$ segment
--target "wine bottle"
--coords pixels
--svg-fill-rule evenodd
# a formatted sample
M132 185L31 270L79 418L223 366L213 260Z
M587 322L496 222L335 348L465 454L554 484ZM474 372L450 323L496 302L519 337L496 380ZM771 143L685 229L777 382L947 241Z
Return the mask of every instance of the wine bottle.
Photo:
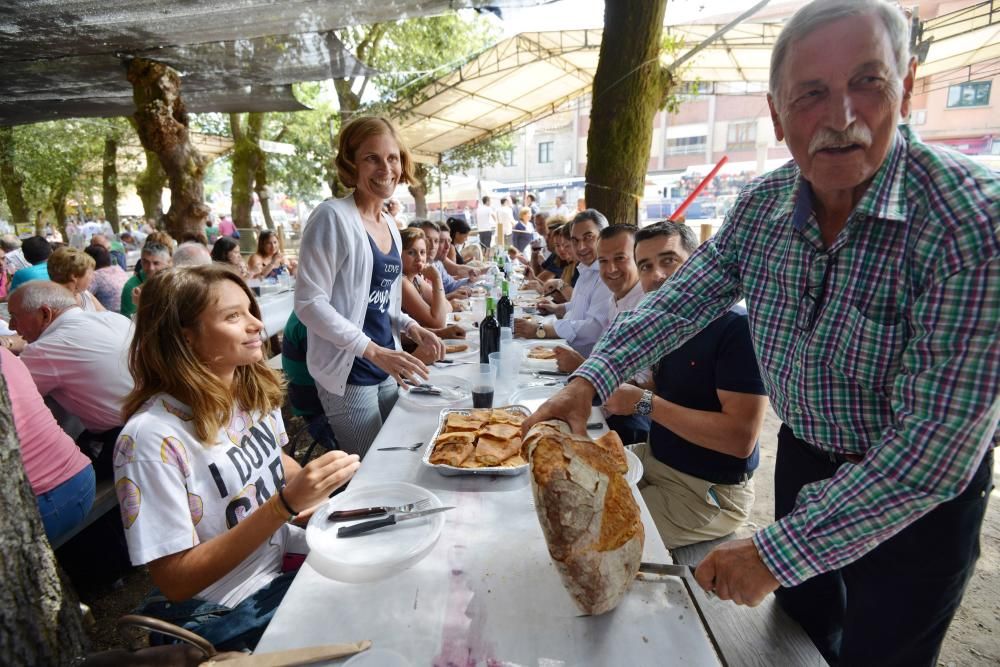
M500 327L495 317L495 311L494 299L488 296L486 299L486 315L479 325L480 335L480 363L485 364L489 364L489 355L495 352L499 352L500 342Z
M509 296L509 283L505 279L502 283L502 294L496 306L497 318L500 327L512 327L512 320L514 308Z

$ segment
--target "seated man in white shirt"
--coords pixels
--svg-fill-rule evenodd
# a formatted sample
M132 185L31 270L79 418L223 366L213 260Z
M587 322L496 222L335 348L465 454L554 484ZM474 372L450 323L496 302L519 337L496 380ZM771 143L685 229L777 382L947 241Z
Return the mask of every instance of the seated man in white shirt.
M588 356L599 338L609 323L609 301L612 293L600 278L597 260L597 246L600 232L609 225L604 215L591 208L577 214L571 223L570 237L578 263L579 276L571 299L565 304L556 304L540 300L538 308L542 314L553 313L562 318L547 324L521 318L515 319L514 336L525 338L563 338L578 353L584 357Z
M28 342L20 357L30 372L40 394L51 397L68 413L77 417L88 431L77 440L94 460L98 478L111 475L111 457L115 439L123 424L121 412L122 400L134 388L127 357L132 333L131 320L111 311L85 312L77 306L75 296L65 287L49 281L32 281L14 290L9 301L12 328ZM97 454L85 449L92 442L102 444Z
M612 225L601 230L597 245L597 263L601 280L611 293L608 302L608 325L620 313L634 308L645 295L639 276L639 271L635 261L634 250L635 236L638 228L632 225ZM572 349L558 346L555 350L558 369L564 372L573 372L585 360L584 356Z
M609 324L621 313L635 308L645 295L635 260L634 249L637 227L630 225L613 225L601 230L597 246L597 261L601 279L611 293L608 303ZM649 418L642 415L629 414L625 415L611 415L607 417L608 427L618 433L625 443L645 442L649 434L650 426ZM560 371L569 372L575 371L585 358L574 350L560 346L554 350L557 356L557 366Z

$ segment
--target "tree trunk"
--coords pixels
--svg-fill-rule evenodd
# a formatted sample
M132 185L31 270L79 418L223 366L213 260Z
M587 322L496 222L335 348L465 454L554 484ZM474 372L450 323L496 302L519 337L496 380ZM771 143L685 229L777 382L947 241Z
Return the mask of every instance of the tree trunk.
M61 573L42 526L35 497L26 477L13 420L6 382L0 373L0 468L6 472L0 480L0 570L0 656L0 665L67 665L86 653L87 644L76 594Z
M66 207L69 188L61 185L50 193L50 202L55 216L56 228L62 237L63 241L68 243L69 240L66 228Z
M116 162L118 143L114 137L108 136L105 140L103 160L102 181L103 207L105 217L111 225L116 235L120 230L118 211L118 178Z
M587 205L603 213L612 224L638 224L638 203L642 198L649 159L654 115L671 80L658 62L666 0L617 0L605 4L604 38L601 45L599 61L593 84L593 97L587 147L586 189L585 194Z
M156 153L168 178L171 190L171 206L165 217L167 231L178 240L188 234L203 234L211 209L204 203L203 176L207 161L190 142L188 130L189 121L187 112L180 94L180 78L176 71L164 64L140 58L130 61L127 77L133 88L133 97L136 107L135 119L137 132L144 148Z
M136 188L144 209L144 217L152 221L159 226L163 217L162 202L162 190L167 181L167 176L160 164L158 156L153 151L145 150L146 166L144 170L136 179Z
M427 218L427 204L426 200L429 171L425 163L417 163L415 171L417 182L409 184L408 189L415 202L415 215L419 218Z
M232 156L232 186L231 191L232 207L231 212L233 221L237 228L252 228L253 184L259 158L258 149L249 131L250 127L245 132L242 126L242 115L237 113L230 113L231 132L234 140L234 146Z
M264 112L249 112L248 117L248 124L247 135L251 139L257 158L254 174L254 190L258 197L266 227L272 231L276 229L270 212L269 203L270 192L268 187L267 170L267 155L260 146L260 142L265 116Z
M30 212L23 195L23 178L15 166L15 153L13 127L0 127L0 184L4 191L7 203L12 215L12 223L21 224L30 222Z

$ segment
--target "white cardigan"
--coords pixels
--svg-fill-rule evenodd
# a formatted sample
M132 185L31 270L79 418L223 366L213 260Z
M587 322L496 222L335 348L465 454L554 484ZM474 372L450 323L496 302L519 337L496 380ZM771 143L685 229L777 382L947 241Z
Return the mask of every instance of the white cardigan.
M331 394L342 396L345 392L348 378L355 358L362 357L371 339L361 331L365 320L374 261L367 233L352 195L341 199L326 200L313 211L302 234L295 292L295 312L307 328L307 367L314 380ZM394 282L390 295L389 314L395 344L399 350L399 334L415 321L401 312L401 278ZM401 254L401 239L395 224L384 212L381 219L387 222L397 251Z

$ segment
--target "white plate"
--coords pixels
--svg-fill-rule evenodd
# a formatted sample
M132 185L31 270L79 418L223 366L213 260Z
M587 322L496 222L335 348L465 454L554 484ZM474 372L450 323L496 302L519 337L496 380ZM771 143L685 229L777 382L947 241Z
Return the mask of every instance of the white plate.
M546 386L526 387L519 389L512 393L509 399L509 403L526 406L532 413L549 398L559 392L564 387L561 383L554 386Z
M466 339L450 339L441 341L446 345L451 344L464 344L470 346L466 351L445 354L447 359L460 360L465 360L478 359L479 350L478 329L477 331L468 333Z
M524 367L533 370L546 370L553 371L557 370L557 363L556 359L545 360L541 359L533 359L528 356L532 348L537 346L550 348L563 347L569 347L568 343L562 339L538 339L534 340L526 339L521 339L520 341L524 347Z
M334 497L316 512L307 525L306 538L310 549L309 564L321 574L335 580L354 583L378 580L405 570L423 558L434 546L442 530L446 512L442 512L350 538L337 538L337 528L354 522L329 522L328 517L332 511L387 505L394 506L426 499L430 503L428 508L441 507L442 503L431 491L415 485L402 482L385 482L351 489Z
M435 375L428 382L434 386L445 391L441 396L421 393L415 393L399 388L399 400L419 408L438 408L452 406L471 400L471 383L463 378L450 375ZM457 357L459 355L449 355L449 358Z
M528 465L509 467L498 466L494 467L470 468L464 468L443 464L434 464L429 461L434 448L433 444L444 428L448 414L455 412L467 414L472 410L460 409L461 410L447 409L441 411L438 426L430 440L430 445L425 448L422 458L422 462L425 466L435 469L444 476L467 475L498 475L511 476L520 474L528 469ZM525 416L530 415L530 410L522 405L507 405L493 408L495 410L505 410Z
M628 465L628 470L625 476L626 481L631 485L636 486L643 476L643 466L640 459L626 446L625 453Z
M450 325L457 324L467 331L477 330L476 324L477 320L471 310L467 308L466 310L458 312L453 312L448 314L446 320L446 324Z

